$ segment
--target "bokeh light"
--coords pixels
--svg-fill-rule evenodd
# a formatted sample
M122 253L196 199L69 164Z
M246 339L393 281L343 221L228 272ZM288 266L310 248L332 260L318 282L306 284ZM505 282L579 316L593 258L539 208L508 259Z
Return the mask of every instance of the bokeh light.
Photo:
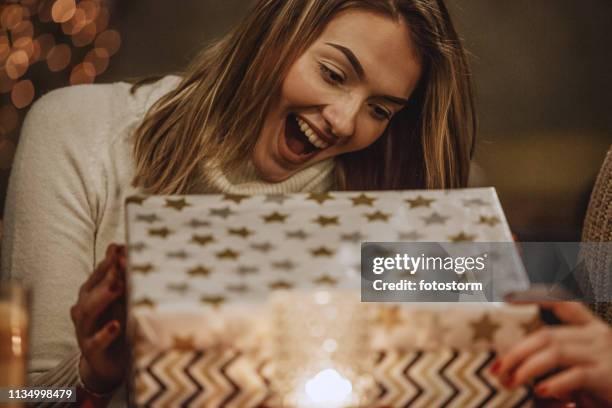
M47 64L50 71L55 72L60 71L64 69L69 65L71 58L72 53L70 47L66 44L58 44L52 47L47 56Z
M28 54L24 51L19 49L14 49L9 56L6 61L6 67L5 67L7 75L12 79L17 79L24 75L28 68L29 62Z
M96 72L94 65L88 62L85 62L74 66L70 76L70 84L73 85L86 84L93 83L95 78Z
M29 80L23 80L16 83L13 87L11 94L11 99L14 106L20 109L25 107L29 105L32 101L34 97L35 92L33 83Z
M54 22L58 23L62 23L67 21L71 19L75 13L76 9L76 5L75 0L56 0L53 4L51 11L51 16Z
M111 56L117 53L121 45L121 37L118 31L109 28L110 12L107 0L12 0L0 1L0 140L17 130L24 115L19 114L18 110L30 106L38 93L44 93L49 89L65 84L65 71L69 72L68 85L88 84L95 82L97 77L107 71ZM5 163L10 161L11 144L3 144L3 157ZM41 76L40 68L29 71L34 65L48 69L48 74L42 73L43 83L39 83ZM45 75L54 73L61 75L47 82Z
M84 62L87 62L93 65L95 69L95 75L98 76L102 74L107 69L109 62L109 56L107 50L102 48L95 48L89 52L85 57Z
M119 49L121 44L121 38L119 33L115 30L107 30L98 35L95 41L95 48L105 48L110 56L114 55Z
M17 4L12 4L7 6L2 10L2 14L0 16L0 24L4 29L8 30L12 29L21 22L24 16L24 8Z

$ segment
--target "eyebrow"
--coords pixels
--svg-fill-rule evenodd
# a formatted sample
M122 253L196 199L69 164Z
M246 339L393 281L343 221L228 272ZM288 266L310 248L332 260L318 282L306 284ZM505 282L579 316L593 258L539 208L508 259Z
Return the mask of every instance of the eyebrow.
M358 59L352 51L348 48L344 46L338 44L332 43L324 43L340 51L344 55L351 65L355 71L360 80L364 81L365 77L365 71L363 67ZM394 104L401 105L407 105L410 101L407 99L397 97L388 95L385 95L380 97Z

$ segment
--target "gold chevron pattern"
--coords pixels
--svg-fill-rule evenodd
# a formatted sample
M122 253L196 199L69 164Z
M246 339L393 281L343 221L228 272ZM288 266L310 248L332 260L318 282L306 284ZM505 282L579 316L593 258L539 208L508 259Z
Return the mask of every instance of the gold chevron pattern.
M141 407L227 407L231 408L270 407L280 406L278 397L271 394L267 376L271 363L260 357L245 354L232 348L184 351L172 349L140 357L133 377L135 393L134 405ZM489 351L469 351L444 348L430 351L385 351L380 353L375 364L374 376L378 385L378 394L372 406L425 408L434 407L463 408L515 408L532 406L531 392L525 387L506 391L488 371L496 355Z

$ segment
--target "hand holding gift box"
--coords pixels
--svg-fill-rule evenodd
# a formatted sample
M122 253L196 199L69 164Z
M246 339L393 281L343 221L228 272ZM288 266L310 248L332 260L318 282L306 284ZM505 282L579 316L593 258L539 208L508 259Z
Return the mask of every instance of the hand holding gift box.
M354 386L369 369L375 385L372 398L381 406L428 405L457 400L461 406L476 406L486 400L497 406L523 405L530 401L528 389L506 390L488 370L497 350L505 349L537 325L536 308L487 305L368 304L359 302L361 241L467 241L502 242L512 239L493 188L447 191L359 192L262 196L228 195L141 198L128 203L130 325L135 356L133 370L133 401L139 406L162 406L171 400L194 406L244 406L275 405L287 400L287 385L279 396L275 371L312 367L296 377L306 381L299 389L305 392L307 382L313 388L322 377ZM314 296L334 298L346 292L355 294L351 315L361 323L342 324L347 315L322 330L321 338L305 331L316 314L315 307L298 310L299 305ZM360 356L335 360L365 335L368 341ZM526 276L500 276L511 290L526 285ZM339 366L323 365L325 359L313 351L326 351ZM278 295L284 300L285 317L278 322ZM285 348L273 340L284 326ZM351 363L363 367L350 374L343 370ZM358 399L372 395L371 388L364 386ZM347 308L345 301L338 300L337 309Z

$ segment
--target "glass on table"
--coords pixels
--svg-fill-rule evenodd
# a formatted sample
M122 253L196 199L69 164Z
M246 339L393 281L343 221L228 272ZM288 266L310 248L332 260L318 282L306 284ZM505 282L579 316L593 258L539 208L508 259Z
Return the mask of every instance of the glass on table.
M26 386L26 375L29 317L28 308L29 302L27 289L19 281L0 280L0 388L20 388Z

